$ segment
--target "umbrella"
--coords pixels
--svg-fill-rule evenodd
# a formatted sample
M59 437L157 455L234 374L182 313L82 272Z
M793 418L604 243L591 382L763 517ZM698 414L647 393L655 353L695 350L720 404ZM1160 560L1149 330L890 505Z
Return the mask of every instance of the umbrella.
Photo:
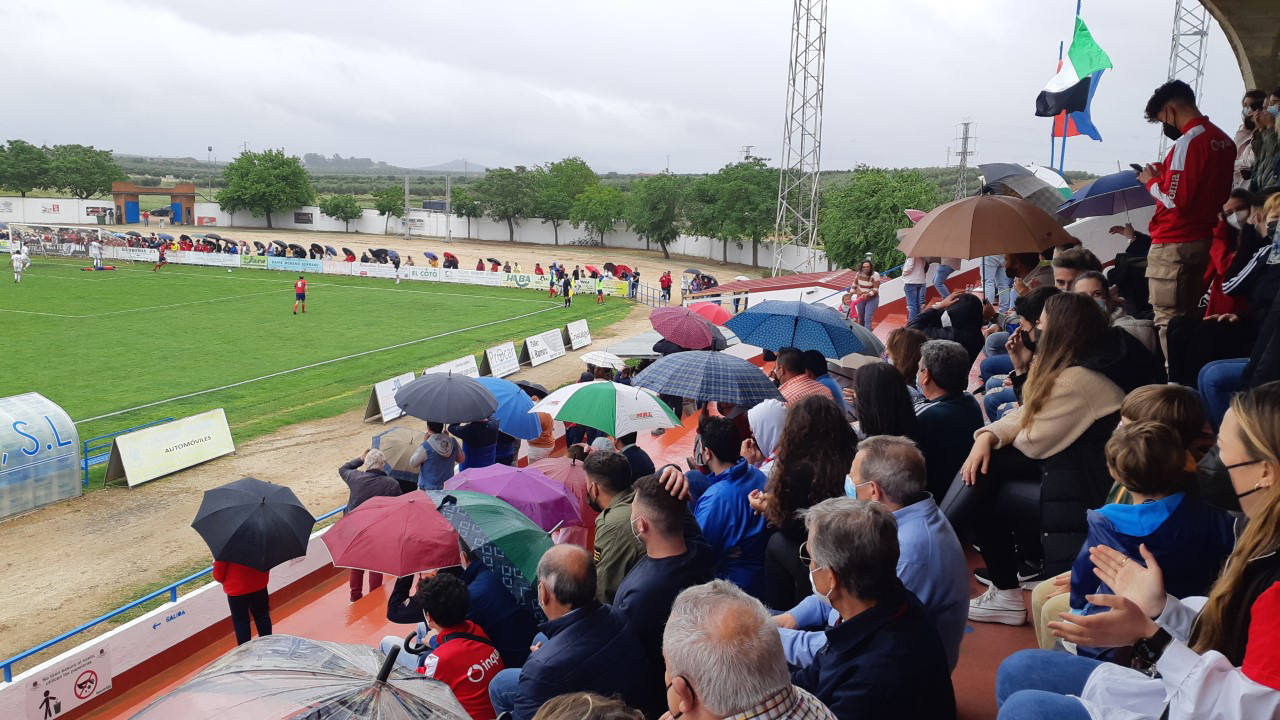
M570 457L547 457L527 465L529 468L537 470L553 480L563 485L571 491L579 501L579 512L583 520L582 526L563 528L557 532L554 540L559 543L570 543L577 544L591 551L593 546L589 540L591 534L588 528L594 529L598 512L591 508L586 489L587 479L582 463Z
M355 254L352 250L346 247L343 247L342 250L344 256L354 256Z
M620 264L621 265L616 265L614 270L615 274L626 274L630 275L634 272L629 266Z
M563 422L571 422L594 428L616 438L639 430L675 427L681 422L667 404L650 391L608 381L598 380L565 386L552 393L535 405L533 411L546 413Z
M210 232L211 233L205 233L205 237L219 240L223 239L219 234Z
M436 254L429 251L426 251L422 254L430 260L436 260L439 258Z
M1034 176L1051 186L1060 193L1062 197L1069 198L1072 194L1068 184L1063 176L1054 169L1036 165L1027 165L1026 167L1032 172Z
M496 464L479 468L469 468L458 473L444 483L444 491L460 490L481 493L502 499L521 512L539 527L548 532L562 526L580 526L582 522L577 499L568 488L533 469Z
M279 634L257 638L234 649L212 663L193 678L152 702L132 718L136 720L168 720L172 718L217 718L221 720L252 720L296 718L325 718L329 720L469 720L469 716L446 684L396 665L397 646L385 657L376 647L329 642Z
M331 555L335 567L367 570L400 577L459 564L458 535L425 494L416 491L393 497L383 496L371 497L349 512L320 537Z
M337 251L331 246L325 245L324 248L326 255L333 257L337 257Z
M733 316L730 312L722 306L716 303L706 302L698 302L688 306L690 310L704 318L708 321L715 325L723 325Z
M686 274L700 275L703 273L699 269L695 268L688 268L684 270L685 275Z
M134 231L130 230L132 231L128 231L124 234L131 236L138 237L142 237L141 233Z
M314 252L318 254L324 254L324 247L318 243L313 243L309 244L309 249Z
M664 338L682 347L692 349L704 349L713 346L712 326L710 322L688 308L676 306L656 309L650 312L650 321L653 328Z
M611 262L605 262L602 267L606 270L610 272L615 272L618 266Z
M165 240L171 241L174 239L172 235L165 233L158 233L157 236L158 237Z
M581 360L587 364L598 367L608 367L615 370L622 370L625 366L625 362L618 355L603 351L590 351L581 356Z
M233 562L264 571L291 559L305 556L309 539L315 520L289 488L248 477L206 491L191 527L199 533L209 547L216 560Z
M784 347L795 347L803 350L814 349L831 358L837 358L863 349L863 344L849 328L844 318L830 307L798 301L769 300L747 309L727 322L726 326L738 336L741 342L774 351Z
M914 227L906 231L899 247L908 257L940 256L970 258L1009 253L1038 252L1059 245L1073 243L1073 239L1056 220L1037 207L1021 199L997 195L980 195L948 203L933 210Z
M259 241L255 240L252 241L254 246L259 253L265 250L265 245Z
M588 265L590 264L584 266L588 272L593 273L600 274L599 269L592 265Z
M1077 220L1089 217L1114 215L1134 210L1154 204L1154 198L1138 180L1135 172L1130 169L1098 178L1080 189L1058 209L1059 215L1069 220Z
M845 318L846 325L853 333L863 345L863 348L857 351L857 354L873 357L877 359L881 358L885 352L885 348L881 340L869 329L861 325L855 320L851 318Z
M124 239L128 237L128 235L121 233L115 232L117 233L111 233L117 238Z
M286 248L286 244L279 240L271 240L270 243L282 249Z
M737 281L749 281L750 279L749 277L741 275L740 275L733 278Z
M751 407L766 399L782 399L781 394L760 368L744 359L724 353L711 351L691 351L664 356L636 375L633 384L664 394L702 401L728 402L745 407Z
M486 259L488 263L495 263L500 264L500 260L491 257Z
M387 254L390 259L395 260L399 260L400 256L397 252L393 250L389 250Z
M536 569L539 559L553 544L548 534L517 509L502 499L486 494L459 490L450 492L432 490L427 493L438 506L440 512L453 526L474 557L497 576L513 597L526 606L539 618L545 617L537 602L536 583Z
M180 240L191 241L193 237L186 234L180 234L179 237ZM202 238L205 236L196 233L195 238Z
M498 405L495 396L476 380L465 375L449 373L427 373L402 386L395 394L395 403L407 414L424 420L444 423L467 422L485 419L492 416Z
M457 260L457 256L449 252L444 252L443 257L447 259Z
M541 433L541 426L537 416L528 414L533 405L529 396L515 383L500 378L488 377L482 377L474 379L497 399L497 408L492 415L498 420L500 431L512 437L528 440L536 439Z
M540 384L525 380L518 380L514 383L529 395L536 395L540 397L546 397L548 390Z
M395 427L373 436L371 447L379 449L386 457L388 465L388 474L394 478L406 482L417 482L419 472L409 464L410 457L422 444L425 434L405 427Z

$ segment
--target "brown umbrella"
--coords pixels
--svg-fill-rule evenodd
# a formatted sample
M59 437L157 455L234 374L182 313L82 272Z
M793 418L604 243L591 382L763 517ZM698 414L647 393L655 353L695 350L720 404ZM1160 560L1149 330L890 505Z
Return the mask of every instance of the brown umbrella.
M935 256L973 258L997 254L1031 252L1040 252L1055 246L1074 243L1074 239L1050 216L1038 207L1022 199L1008 196L984 195L962 199L936 208L905 233L899 247L907 256L918 257Z
M417 481L418 471L409 464L409 460L415 450L422 445L425 434L403 427L396 427L374 436L372 446L381 450L387 459L388 466L388 473L399 480Z

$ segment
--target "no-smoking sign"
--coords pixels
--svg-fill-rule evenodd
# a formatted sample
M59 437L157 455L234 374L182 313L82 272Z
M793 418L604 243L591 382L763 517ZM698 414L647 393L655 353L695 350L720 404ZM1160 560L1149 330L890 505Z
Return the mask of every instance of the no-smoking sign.
M76 679L73 692L76 698L83 700L92 696L98 685L98 678L97 673L92 670L86 670L79 675Z

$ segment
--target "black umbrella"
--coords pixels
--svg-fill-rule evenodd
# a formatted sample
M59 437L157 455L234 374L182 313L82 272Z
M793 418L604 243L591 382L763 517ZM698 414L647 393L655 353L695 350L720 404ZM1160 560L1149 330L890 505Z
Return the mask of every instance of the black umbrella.
M326 245L324 248L327 255L336 257L337 251L331 246Z
M351 249L344 247L343 246L342 251L344 254L344 256L354 256L355 254Z
M128 231L124 234L136 237L142 237L141 233L134 231L130 230L132 231Z
M540 384L525 380L516 380L515 384L524 390L527 394L544 398L549 394L547 389Z
M277 246L282 249L286 249L286 244L279 240L272 240L271 243Z
M219 240L223 239L219 234L215 233L205 233L205 237L214 239Z
M616 271L617 267L614 263L610 262L603 263L603 268L608 271L612 273Z
M265 245L261 242L256 240L252 242L257 251L261 252L265 249Z
M181 234L179 237L180 240L184 240L189 242L193 239L188 235L186 234Z
M501 263L498 259L490 257L491 258L487 258L487 262L492 263Z
M688 268L683 272L687 274L700 275L702 274L700 270L695 268Z
M199 510L191 525L205 541L216 560L239 563L261 571L266 571L288 560L306 555L309 537L316 520L289 488L247 477L205 492Z
M399 389L395 395L395 402L406 414L431 422L449 423L482 420L492 416L499 405L494 395L475 380L467 376L451 373L430 373L419 377Z

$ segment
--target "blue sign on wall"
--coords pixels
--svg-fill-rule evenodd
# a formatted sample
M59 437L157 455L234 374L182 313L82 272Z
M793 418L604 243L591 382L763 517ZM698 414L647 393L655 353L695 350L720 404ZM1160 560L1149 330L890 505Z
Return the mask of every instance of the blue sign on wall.
M0 519L64 499L79 496L82 491L80 479L80 444L77 430L70 417L57 405L35 392L0 398Z

